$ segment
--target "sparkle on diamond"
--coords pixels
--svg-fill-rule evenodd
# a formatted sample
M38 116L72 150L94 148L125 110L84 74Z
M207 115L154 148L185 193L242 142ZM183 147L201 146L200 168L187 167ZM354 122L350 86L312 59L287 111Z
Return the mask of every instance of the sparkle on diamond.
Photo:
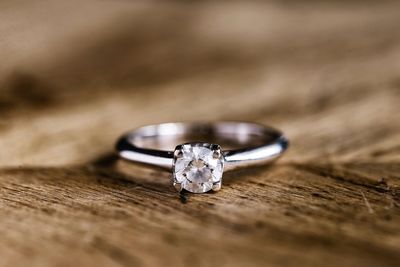
M211 190L214 183L221 181L223 170L223 158L213 158L214 152L209 145L199 144L185 144L182 148L182 157L175 158L174 171L174 175L176 183L181 183L182 187L188 191L195 193L203 193Z

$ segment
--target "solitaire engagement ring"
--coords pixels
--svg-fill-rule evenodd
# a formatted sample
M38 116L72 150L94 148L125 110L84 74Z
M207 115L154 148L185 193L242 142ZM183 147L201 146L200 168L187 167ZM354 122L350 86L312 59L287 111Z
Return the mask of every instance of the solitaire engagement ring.
M116 148L119 156L126 160L158 167L172 171L173 175L173 185L179 191L184 190L194 193L204 193L211 190L218 191L221 187L223 172L238 168L269 163L280 156L288 148L288 141L279 130L259 124L243 122L197 122L193 123L167 123L142 127L125 134L117 141ZM175 147L174 152L170 149Z

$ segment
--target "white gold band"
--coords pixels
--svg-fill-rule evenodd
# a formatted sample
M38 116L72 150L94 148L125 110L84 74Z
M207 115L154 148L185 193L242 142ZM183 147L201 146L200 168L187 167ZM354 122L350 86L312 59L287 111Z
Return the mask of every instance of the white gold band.
M146 142L158 145L165 143L165 139L171 140L175 140L187 138L194 135L197 139L188 141L199 141L209 143L214 139L226 141L237 144L239 148L222 151L225 162L224 170L231 170L236 168L269 163L281 155L288 148L288 141L280 131L263 125L253 123L241 122L219 122L171 123L167 123L155 125L145 126L132 131L122 136L117 142L116 147L118 154L124 159L135 162L161 167L165 169L171 170L174 159L174 150L168 150L156 149L151 146L146 146Z

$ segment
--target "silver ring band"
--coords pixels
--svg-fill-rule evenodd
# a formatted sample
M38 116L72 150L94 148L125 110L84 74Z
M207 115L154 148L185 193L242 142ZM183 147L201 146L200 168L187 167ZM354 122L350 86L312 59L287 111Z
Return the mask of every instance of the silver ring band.
M280 156L288 148L288 141L281 132L273 128L258 124L243 122L196 122L194 123L167 123L155 125L145 126L132 131L122 136L118 141L116 145L116 149L119 155L124 159L131 161L159 167L170 170L174 167L177 160L177 148L182 149L182 144L174 150L163 149L173 143L177 144L177 140L185 140L185 142L193 144L190 149L194 146L209 147L209 149L217 151L216 145L208 145L211 143L216 144L216 142L210 142L216 140L231 144L235 148L231 148L224 150L221 149L221 159L223 159L223 170L231 170L236 168L269 163ZM203 167L205 161L201 161ZM205 153L209 150L201 152Z

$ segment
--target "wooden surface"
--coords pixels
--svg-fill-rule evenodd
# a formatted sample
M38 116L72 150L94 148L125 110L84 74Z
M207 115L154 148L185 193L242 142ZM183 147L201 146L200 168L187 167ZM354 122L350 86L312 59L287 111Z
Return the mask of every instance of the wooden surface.
M400 266L400 4L396 1L224 1L161 2L124 1L1 1L0 9L0 266L331 266ZM122 163L113 157L113 143L122 132L144 124L194 119L199 120L232 119L254 121L273 125L284 130L292 142L289 152L274 165L226 174L222 191L212 194L178 196L170 184L169 174Z

